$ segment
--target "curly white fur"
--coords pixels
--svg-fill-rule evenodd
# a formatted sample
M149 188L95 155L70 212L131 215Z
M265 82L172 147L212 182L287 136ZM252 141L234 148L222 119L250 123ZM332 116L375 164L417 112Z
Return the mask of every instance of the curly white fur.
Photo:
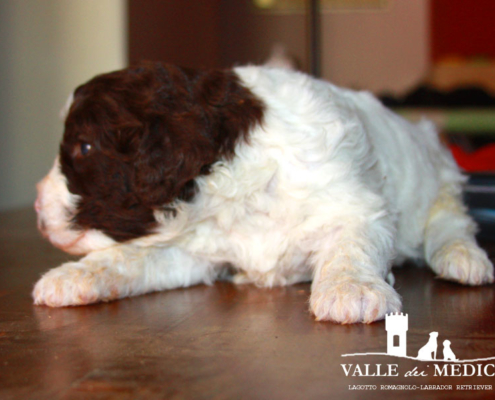
M225 264L234 265L240 273L233 281L264 286L283 285L313 279L310 309L319 320L331 320L342 323L371 322L401 308L400 297L385 279L392 283L391 264L409 258L425 258L439 276L469 284L493 282L493 268L486 255L474 242L474 225L460 202L461 185L464 181L448 151L441 146L433 126L426 121L414 126L386 109L371 94L346 90L293 71L253 66L234 69L244 84L267 105L263 124L250 131L249 143L238 144L233 161L218 162L210 175L198 178L199 192L193 203L179 203L177 215L172 218L155 211L160 226L156 233L124 244L117 244L99 232L73 232L66 220L75 206L57 163L39 187L39 218L48 237L55 243L65 243L68 251L91 253L78 262L66 264L45 274L36 285L34 292L35 303L53 306L77 305L109 300L159 290L213 281ZM83 233L84 237L71 247L72 239Z

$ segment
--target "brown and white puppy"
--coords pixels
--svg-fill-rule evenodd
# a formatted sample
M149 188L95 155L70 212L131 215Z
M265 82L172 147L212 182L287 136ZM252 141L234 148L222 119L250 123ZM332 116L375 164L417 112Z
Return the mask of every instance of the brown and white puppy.
M236 267L234 282L273 286L313 279L310 307L317 319L341 322L371 322L401 308L400 296L392 288L391 264L409 258L424 258L439 276L473 285L493 282L493 266L474 240L475 227L460 200L463 179L449 153L441 146L430 123L412 125L389 111L369 94L349 91L293 71L264 67L239 67L231 70L195 71L153 62L96 77L75 90L68 112L60 152L50 173L39 183L36 204L39 230L56 246L72 254L88 254L78 262L67 263L46 273L34 287L35 303L56 306L79 305L216 280L226 264Z

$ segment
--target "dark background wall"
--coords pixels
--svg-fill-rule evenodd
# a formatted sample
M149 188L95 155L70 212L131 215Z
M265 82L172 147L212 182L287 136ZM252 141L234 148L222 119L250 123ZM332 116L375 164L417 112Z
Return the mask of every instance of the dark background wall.
M220 61L220 0L207 0L203 1L193 0L167 0L163 1L149 0L130 0L128 4L129 14L129 62L133 63L140 60L161 60L189 67L215 67L219 65Z
M268 57L273 46L279 42L296 58L302 70L308 71L307 37L305 7L291 12L262 11L253 6L253 0L185 0L177 1L129 0L129 60L133 62L143 59L166 61L192 67L224 67L248 63L262 63ZM321 14L322 28L322 77L341 85L377 91L385 90L392 92L402 91L411 87L427 74L429 62L429 0L390 0L384 8L346 12L325 9Z

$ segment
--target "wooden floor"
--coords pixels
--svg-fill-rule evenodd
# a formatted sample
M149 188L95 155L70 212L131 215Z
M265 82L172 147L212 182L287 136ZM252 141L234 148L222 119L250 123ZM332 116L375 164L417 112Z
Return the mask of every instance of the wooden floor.
M368 325L341 326L331 323L315 322L308 311L309 284L267 290L250 286L238 287L225 283L159 293L93 306L55 309L32 305L31 290L40 273L70 258L47 244L36 231L34 211L23 211L0 214L0 399L260 399L467 398L495 398L495 376L460 377L434 376L435 363L380 355L341 357L347 353L386 352L387 338L384 321ZM412 357L427 342L430 331L438 331L438 358L442 358L442 343L447 338L458 359L475 359L495 356L495 286L470 288L435 279L428 269L407 266L396 270L396 288L403 297L404 312L408 313L407 354ZM376 371L376 364L381 364L381 374L390 366L399 376L358 376L357 363L364 374L367 363L370 374ZM480 363L483 375L495 374L495 360L470 363L476 368ZM474 386L469 390L463 390L456 385L492 385L491 389L479 390ZM403 390L390 390L380 385L411 385ZM428 376L404 377L415 368ZM434 389L425 385L452 385L452 390ZM344 374L352 363L349 375Z

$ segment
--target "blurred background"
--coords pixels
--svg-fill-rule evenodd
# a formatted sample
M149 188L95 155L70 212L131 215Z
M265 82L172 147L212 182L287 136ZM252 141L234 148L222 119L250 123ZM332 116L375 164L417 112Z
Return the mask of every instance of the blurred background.
M217 68L249 63L262 63L269 58L275 45L283 45L288 57L303 71L310 71L308 0L0 0L0 7L0 209L5 210L31 205L35 197L35 183L42 178L52 165L63 130L59 112L71 91L78 85L99 73L121 68L143 59L163 61L191 67ZM495 0L320 0L319 20L319 50L322 78L344 86L372 91L411 120L426 115L433 119L444 133L463 168L474 173L495 170L495 150L492 146L495 119L493 95L495 87Z

